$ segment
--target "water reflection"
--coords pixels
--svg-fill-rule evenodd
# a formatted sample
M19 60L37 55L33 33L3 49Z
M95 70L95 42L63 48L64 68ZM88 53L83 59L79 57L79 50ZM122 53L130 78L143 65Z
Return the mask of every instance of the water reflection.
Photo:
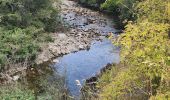
M84 80L95 75L96 73L100 71L100 69L109 63L119 63L119 49L116 47L112 45L111 41L107 40L103 40L102 42L98 41L93 42L90 49L77 52L78 53L73 53L66 55L59 59L59 63L56 63L54 66L58 74L67 76L66 77L66 84L72 95L76 95L76 96L80 94L80 88L77 86L75 81L78 80L79 80L82 85L84 81Z

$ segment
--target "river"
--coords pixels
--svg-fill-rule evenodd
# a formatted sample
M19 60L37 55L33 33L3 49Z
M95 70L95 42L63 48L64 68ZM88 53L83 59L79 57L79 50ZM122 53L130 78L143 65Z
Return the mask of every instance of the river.
M60 6L62 19L70 26L70 30L74 30L75 33L79 34L80 32L83 33L89 34L94 33L98 34L97 38L96 38L91 41L89 49L83 50L77 51L79 52L74 52L54 58L53 61L49 62L48 63L39 65L38 67L49 67L53 69L54 71L47 76L46 79L50 78L57 76L64 77L64 84L65 86L73 97L77 97L80 96L80 90L81 86L83 86L85 80L99 73L101 69L105 66L110 63L111 64L115 63L115 64L119 63L120 58L119 57L119 48L114 46L111 41L106 38L106 35L110 32L114 33L117 31L119 31L114 28L115 25L113 21L113 17L106 14L100 13L100 12L81 7L82 6L76 3L77 2L67 0L63 0ZM76 82L81 82L78 86ZM35 83L31 83L31 86L35 85ZM30 81L33 82L34 80ZM37 79L36 77L35 80Z

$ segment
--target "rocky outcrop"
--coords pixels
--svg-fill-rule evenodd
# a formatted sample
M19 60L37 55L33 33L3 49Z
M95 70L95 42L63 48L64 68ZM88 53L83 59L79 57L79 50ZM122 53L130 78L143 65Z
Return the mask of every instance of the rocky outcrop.
M65 33L53 33L52 36L54 40L54 42L50 43L49 43L45 46L42 47L42 51L43 50L38 56L36 60L37 65L38 64L42 64L40 63L46 62L55 57L58 57L69 53L74 52L81 50L86 49L90 46L91 41L95 39L96 37L95 33L88 34L82 33L77 33L79 34L70 31L70 33L69 34ZM74 31L73 29L72 31Z

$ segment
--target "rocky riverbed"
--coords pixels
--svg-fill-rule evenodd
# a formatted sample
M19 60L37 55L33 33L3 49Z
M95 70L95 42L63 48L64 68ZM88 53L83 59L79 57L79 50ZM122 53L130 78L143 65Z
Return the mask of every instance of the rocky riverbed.
M117 30L113 29L114 25L112 22L112 18L98 12L85 8L83 8L75 2L73 1L66 0L62 0L60 5L59 3L59 6L61 11L60 13L61 17L69 27L68 31L60 32L56 33L52 33L51 36L54 40L55 41L42 46L42 52L37 56L36 63L39 64L50 60L55 57L59 57L59 56L74 52L81 50L86 49L90 46L91 42L95 40L101 40L110 32L116 32Z

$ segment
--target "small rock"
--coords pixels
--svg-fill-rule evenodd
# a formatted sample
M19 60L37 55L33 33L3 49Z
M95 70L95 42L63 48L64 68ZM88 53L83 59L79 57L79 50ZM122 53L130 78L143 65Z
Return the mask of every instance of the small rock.
M21 77L18 75L14 76L13 76L12 80L13 78L13 81L16 81Z
M62 33L60 33L59 32L58 37L63 39L67 37L66 34Z
M79 45L79 48L82 49L85 47L83 45Z
M59 60L58 59L54 59L53 62L55 63L59 63Z
M99 36L99 38L103 40L104 39L107 37L103 36Z

